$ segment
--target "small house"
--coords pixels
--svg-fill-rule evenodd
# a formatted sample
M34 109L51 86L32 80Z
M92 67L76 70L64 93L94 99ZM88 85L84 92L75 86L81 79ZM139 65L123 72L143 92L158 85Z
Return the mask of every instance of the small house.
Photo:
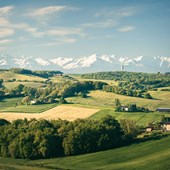
M121 111L129 111L129 110L128 106L121 106Z
M37 101L35 100L31 100L30 103L32 105L37 104Z
M159 108L155 111L162 112L170 112L170 108Z
M146 127L146 130L144 131L148 132L152 132L153 128L154 127Z
M162 122L161 125L162 123L161 127L162 125L162 130L165 132L170 131L170 122Z

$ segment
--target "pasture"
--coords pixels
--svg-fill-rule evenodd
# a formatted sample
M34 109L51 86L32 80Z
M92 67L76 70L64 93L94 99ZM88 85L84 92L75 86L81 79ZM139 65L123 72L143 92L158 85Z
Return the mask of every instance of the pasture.
M0 168L5 169L9 169L14 170L23 169L28 170L32 168L33 170L40 169L45 169L76 170L87 170L85 169L93 170L97 169L104 170L137 170L135 169L141 170L145 169L146 170L165 170L169 169L170 165L170 136L166 137L162 137L161 139L157 139L145 142L135 144L115 149L104 151L76 156L65 157L52 159L32 160L15 159L5 158L0 158Z
M120 100L122 105L127 105L132 103L136 103L137 105L137 106L149 108L150 110L154 111L159 107L170 107L170 92L162 91L150 91L151 95L155 98L153 99L147 99L135 97L126 96L117 94L110 92L108 92L96 90L97 91L92 91L89 93L87 98L75 97L73 97L67 98L67 100L73 103L84 105L88 105L102 107L102 108L111 107L113 108L114 106L115 99L119 99Z
M149 113L145 112L115 112L114 109L103 109L101 110L90 117L90 119L96 119L96 120L100 119L106 115L110 115L114 117L115 119L119 120L123 119L127 119L134 120L137 124L138 125L143 126L147 126L148 123L153 122L160 122L161 120L161 116L164 115L168 117L170 116L170 114L166 113L152 112L147 112Z

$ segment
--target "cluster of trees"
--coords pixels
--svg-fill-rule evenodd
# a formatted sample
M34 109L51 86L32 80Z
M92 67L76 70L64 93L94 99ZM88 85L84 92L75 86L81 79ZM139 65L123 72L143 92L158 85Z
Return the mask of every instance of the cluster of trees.
M50 71L38 70L32 71L34 70L30 70L19 68L13 68L9 69L9 71L19 74L33 75L45 78L48 78L52 76L60 74L60 75L64 74L60 71Z
M46 87L35 88L22 85L23 84L20 84L14 88L9 90L4 88L2 95L0 92L0 96L5 97L16 97L23 96L24 98L22 102L24 104L31 104L31 101L34 100L34 104L50 103L54 103L58 101L60 103L66 103L65 99L63 98L67 97L74 96L78 95L84 98L87 96L87 92L90 90L96 90L103 89L103 86L107 84L103 82L91 81L78 82L70 81L63 81L65 82L56 83L58 84L50 83L46 84Z
M150 93L145 92L147 91L139 90L134 90L133 88L129 88L121 86L114 86L108 85L104 85L103 88L104 91L108 92L112 92L114 93L128 96L137 97L149 99L150 99L154 98L150 95Z
M132 138L136 136L137 132L135 131L136 125L130 121L122 120L122 127L117 120L110 116L106 116L99 120L78 119L72 122L69 122L65 120L52 120L52 121L32 119L28 121L27 119L21 120L16 120L10 123L5 120L0 120L0 156L6 157L21 158L33 159L54 157L74 155L82 154L86 153L93 152L115 148L121 146L122 142L127 136Z
M84 74L83 73L82 78L98 79L107 80L112 80L119 81L119 87L122 87L126 89L132 90L144 90L142 91L155 90L159 87L163 87L170 86L170 74L167 73L163 74L158 73L158 74L141 73L133 72L123 72L118 71L114 72L108 72L90 73Z
M122 112L120 111L134 112L149 112L149 109L144 107L140 107L136 105L136 103L129 104L127 107L127 110L124 109L124 105L123 107L119 99L115 99L115 111Z

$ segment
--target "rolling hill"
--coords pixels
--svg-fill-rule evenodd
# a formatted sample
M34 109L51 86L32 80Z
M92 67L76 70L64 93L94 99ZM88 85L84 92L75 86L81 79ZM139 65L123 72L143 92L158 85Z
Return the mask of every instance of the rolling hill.
M135 169L141 170L145 169L146 170L167 170L170 166L170 136L161 139L157 139L141 143L139 143L111 150L88 154L53 159L33 160L34 161L28 160L14 159L4 158L0 158L0 168L3 169L17 170L22 169L26 170L30 169L34 170L46 169L69 170L107 170L137 170Z

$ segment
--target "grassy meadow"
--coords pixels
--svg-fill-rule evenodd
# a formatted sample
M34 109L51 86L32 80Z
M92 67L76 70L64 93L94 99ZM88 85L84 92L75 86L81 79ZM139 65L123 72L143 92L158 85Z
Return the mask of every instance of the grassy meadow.
M36 76L30 75L17 74L9 71L1 71L0 74L0 79L4 79L2 80L7 81L14 79L24 81L24 80L29 81L44 81L47 79Z
M7 158L0 158L0 168L3 169L17 170L20 169L28 170L32 168L33 170L40 169L47 169L70 170L87 170L85 169L93 170L97 169L104 170L137 170L165 170L169 169L170 165L170 136L162 138L135 144L115 149L104 151L76 156L65 157L61 158L50 159L34 160L13 159Z
M0 112L12 112L29 113L40 113L50 109L57 106L59 104L55 103L49 104L33 105L17 105L16 107L16 104L21 102L22 98L23 97L18 97L20 98L7 98L3 100L0 101Z
M75 97L73 97L67 98L68 101L79 104L85 105L89 105L101 107L114 107L115 98L120 100L122 105L127 105L131 103L136 103L137 105L142 107L143 106L148 108L153 111L154 111L159 107L170 107L170 92L164 91L152 91L150 92L154 99L147 99L135 97L131 97L117 94L110 92L101 91L97 90L98 91L92 91L89 93L87 98Z
M43 83L33 82L4 82L3 85L4 86L8 89L12 89L16 87L20 84L21 84L28 87L37 88L47 86Z

